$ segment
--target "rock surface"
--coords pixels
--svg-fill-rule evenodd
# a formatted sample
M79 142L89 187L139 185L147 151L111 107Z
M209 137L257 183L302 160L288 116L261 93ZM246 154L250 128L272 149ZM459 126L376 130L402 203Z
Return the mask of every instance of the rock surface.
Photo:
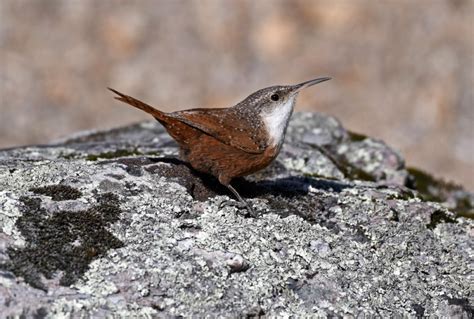
M82 316L220 317L295 316L406 316L473 317L471 283L469 279L473 258L472 219L474 196L458 186L433 179L424 173L406 169L402 157L382 142L348 132L333 118L319 114L299 113L294 115L283 150L277 160L266 170L235 182L235 186L259 213L258 219L246 218L237 207L219 205L232 197L213 178L196 173L177 158L177 146L156 122L148 122L104 132L84 133L55 144L0 150L0 317L25 315L29 317Z

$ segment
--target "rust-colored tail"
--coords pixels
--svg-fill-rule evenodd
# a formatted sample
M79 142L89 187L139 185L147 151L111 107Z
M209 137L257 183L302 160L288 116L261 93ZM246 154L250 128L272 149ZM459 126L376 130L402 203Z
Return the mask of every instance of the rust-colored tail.
M126 95L111 88L107 88L111 91L118 95L115 99L133 106L146 112L150 114L156 118L157 120L161 120L165 117L165 113L156 109L153 107L149 105L130 96Z
M108 89L118 95L114 98L120 101L131 105L148 113L151 115L164 126L172 138L174 138L182 148L185 151L189 149L189 144L192 144L202 134L202 131L194 128L167 113L158 110L151 106L132 97L119 92L113 89L109 88Z

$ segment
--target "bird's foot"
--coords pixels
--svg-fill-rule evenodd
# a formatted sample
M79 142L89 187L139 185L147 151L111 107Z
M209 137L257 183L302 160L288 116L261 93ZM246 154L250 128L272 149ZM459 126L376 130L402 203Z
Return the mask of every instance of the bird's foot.
M222 207L229 206L239 208L238 213L241 215L245 217L251 217L255 218L258 216L254 209L246 202L237 201L233 200L223 200L219 205L219 209L224 208Z

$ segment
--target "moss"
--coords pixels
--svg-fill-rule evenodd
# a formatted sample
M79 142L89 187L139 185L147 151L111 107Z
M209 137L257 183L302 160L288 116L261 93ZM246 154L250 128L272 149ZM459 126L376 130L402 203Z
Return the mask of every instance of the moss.
M123 149L118 149L118 150L96 154L91 154L86 157L86 160L91 161L96 161L100 159L111 159L115 158L129 156L142 155L144 154L140 152L135 149L131 150Z
M100 159L111 159L130 156L149 155L158 155L161 153L157 151L148 152L144 153L140 152L137 148L135 148L130 150L128 149L118 149L114 151L106 152L98 154L91 154L86 156L86 160L91 161L96 161Z
M410 167L407 170L409 174L409 181L407 186L416 190L425 196L426 199L439 202L445 200L443 195L450 192L457 190L462 190L462 187L452 183L446 182L440 179L435 178L429 174L418 169Z
M66 155L62 154L58 157L61 157L65 159L74 159L78 157L78 154L76 153L71 153Z
M98 204L85 211L68 211L50 212L41 207L41 199L37 198L25 197L19 198L23 205L22 216L17 219L16 226L24 237L26 242L25 247L20 249L9 248L8 253L10 260L7 265L7 269L24 278L25 282L38 289L48 290L41 280L41 276L51 280L55 274L61 271L60 285L69 286L87 271L90 263L95 259L103 255L110 249L122 247L123 243L110 233L107 229L110 224L116 221L121 213L117 198L114 194L108 193L98 197Z
M35 193L49 196L55 201L72 200L80 198L83 194L78 190L66 185L50 185L48 186L33 188L29 190Z
M370 181L374 182L376 181L375 177L371 175L363 170L356 167L348 164L346 162L346 171L345 175L346 175L352 180L357 180Z
M456 209L457 215L463 217L467 218L474 219L474 208L471 204L470 200L469 200L466 195L465 197L458 198L457 202L456 203Z
M474 209L468 197L469 196L465 191L462 186L433 177L433 176L415 168L406 168L409 174L406 186L419 192L424 200L436 202L445 202L450 198L454 198L456 202L453 211L455 211L457 215L469 218L473 218L474 213Z
M365 140L368 137L365 135L361 134L350 131L346 132L348 133L349 140L353 142L357 142Z
M437 225L441 223L456 223L456 220L448 216L445 212L440 210L436 210L436 211L432 213L430 219L430 223L426 225L428 229L432 229L436 228Z
M84 158L89 161L96 161L100 159L112 159L116 158L129 156L146 155L152 156L161 154L159 151L154 151L143 153L135 148L131 150L124 149L120 149L113 151L105 152L97 154L82 155L78 153L72 153L64 155L65 154L60 154L59 157L69 160L76 159Z

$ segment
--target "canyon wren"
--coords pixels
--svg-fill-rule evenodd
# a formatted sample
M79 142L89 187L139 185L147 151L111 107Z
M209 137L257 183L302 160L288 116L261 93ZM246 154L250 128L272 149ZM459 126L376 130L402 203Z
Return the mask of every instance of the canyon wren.
M168 113L159 110L141 101L110 88L109 89L117 95L116 99L131 105L148 113L164 126L168 133L180 145L180 157L187 162L197 171L213 175L222 185L226 186L247 209L251 216L257 216L252 208L230 184L233 178L248 175L267 167L277 156L282 146L287 128L298 93L305 88L329 80L329 77L322 77L294 85L272 86L256 91L234 106L226 108L198 108Z

